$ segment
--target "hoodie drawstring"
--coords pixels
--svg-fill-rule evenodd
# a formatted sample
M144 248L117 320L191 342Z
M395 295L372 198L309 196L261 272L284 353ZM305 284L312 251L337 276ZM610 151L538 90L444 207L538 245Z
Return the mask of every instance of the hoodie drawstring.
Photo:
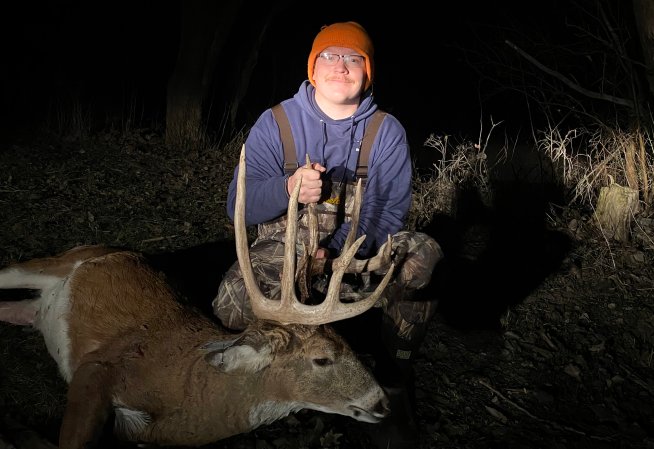
M321 162L320 160L321 165L325 166L326 165L325 152L326 143L327 139L326 134L327 132L326 127L326 123L322 119L320 120L322 131L321 136L322 140L321 151Z
M347 152L347 156L345 164L345 168L342 175L340 182L342 183L347 180L345 179L349 168L349 163L352 152L353 145L356 141L356 144L354 150L356 154L356 161L358 161L361 144L362 140L356 140L356 129L355 123L354 116L351 117L350 132L350 141L349 143L350 151ZM355 181L356 173L356 163L355 165L351 181Z

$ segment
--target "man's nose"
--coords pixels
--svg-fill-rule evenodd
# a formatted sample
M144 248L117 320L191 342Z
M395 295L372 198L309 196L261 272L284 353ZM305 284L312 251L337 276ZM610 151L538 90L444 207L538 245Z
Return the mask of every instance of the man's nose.
M348 70L343 58L339 58L339 59L336 64L335 68L338 70L342 71L346 71Z

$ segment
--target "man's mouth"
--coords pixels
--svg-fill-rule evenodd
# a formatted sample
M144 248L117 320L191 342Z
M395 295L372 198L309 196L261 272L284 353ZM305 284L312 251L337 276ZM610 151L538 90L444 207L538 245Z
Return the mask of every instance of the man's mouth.
M334 77L330 77L332 78L328 78L327 81L333 81L345 83L349 83L353 82L349 79L347 78Z

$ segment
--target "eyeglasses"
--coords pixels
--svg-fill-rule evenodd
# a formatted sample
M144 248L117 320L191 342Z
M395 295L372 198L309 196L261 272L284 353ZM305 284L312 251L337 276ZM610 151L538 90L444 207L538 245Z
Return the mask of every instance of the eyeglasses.
M350 54L352 55L343 55L327 52L323 52L318 55L324 62L327 66L333 66L337 64L340 59L342 59L347 68L363 68L365 64L365 57L360 55Z

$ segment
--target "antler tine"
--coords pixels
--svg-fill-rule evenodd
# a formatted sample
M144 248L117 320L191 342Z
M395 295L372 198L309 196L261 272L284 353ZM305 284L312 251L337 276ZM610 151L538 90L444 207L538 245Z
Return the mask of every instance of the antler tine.
M392 238L389 234L385 243L379 248L378 252L374 257L367 259L352 259L346 270L346 273L359 273L369 271L376 271L384 267L388 267L391 261L392 245Z
M239 162L239 171L237 179L237 190L234 221L236 246L238 261L244 280L245 287L251 302L253 313L260 319L274 320L283 324L294 323L303 323L302 318L294 313L293 304L297 302L294 290L295 252L295 237L297 230L297 201L301 184L301 181L297 183L289 200L288 221L289 225L287 229L281 285L281 297L279 301L267 298L261 291L255 278L249 254L249 248L247 240L245 221L246 183L245 144L243 145Z
M316 204L311 202L308 206L308 224L310 233L309 250L309 261L312 261L316 254L318 247L319 234L318 227L318 220L316 210ZM306 168L311 168L311 162L308 153L306 155Z
M244 280L245 287L251 302L253 310L256 316L260 316L261 313L266 314L275 307L279 308L280 304L268 305L268 300L261 291L256 280L250 258L245 221L246 193L246 181L245 145L243 145L240 153L234 220L236 251L240 269Z
M387 240L379 249L378 253L373 257L369 259L352 259L346 269L345 273L360 273L366 271L374 271L389 265L391 261L391 254L392 246L391 237L389 234ZM355 196L350 224L350 229L344 245L344 251L350 247L355 239L358 228L363 193L362 192L362 179L359 177L355 192Z
M363 313L375 305L389 282L394 270L395 264L391 262L389 268L384 277L373 293L367 297L352 303L344 303L340 301L340 287L343 275L347 272L348 267L358 249L365 239L366 235L363 235L334 262L333 266L334 270L329 285L325 300L319 305L327 310L332 321L337 321L353 317Z
M290 196L287 209L287 226L285 234L284 257L283 267L281 277L281 310L288 311L297 300L295 293L296 255L296 246L298 206L298 200L302 179L300 178Z
M318 221L315 202L307 204L308 216L308 221L309 239L308 246L304 243L303 251L303 255L297 267L296 278L300 295L300 299L302 303L306 303L311 296L311 287L312 275L314 272L315 258L318 247L319 234L318 225ZM311 162L308 153L306 155L306 163L305 168L311 168Z
M392 242L392 237L388 235L387 240L379 249L377 254L373 257L368 259L356 259L352 258L344 273L360 273L368 271L375 271L389 266L391 262ZM343 247L343 253L351 246L355 239L358 228L363 193L362 192L362 181L359 177L355 192L355 196L350 224L350 228ZM314 262L313 271L314 274L321 274L328 268L326 260L321 259ZM332 264L332 269L336 262L335 260Z
M362 180L363 179L359 178L356 186L354 203L352 209L352 214L350 224L350 229L346 238L345 242L343 246L343 251L346 251L352 244L355 240L359 221L362 198Z

